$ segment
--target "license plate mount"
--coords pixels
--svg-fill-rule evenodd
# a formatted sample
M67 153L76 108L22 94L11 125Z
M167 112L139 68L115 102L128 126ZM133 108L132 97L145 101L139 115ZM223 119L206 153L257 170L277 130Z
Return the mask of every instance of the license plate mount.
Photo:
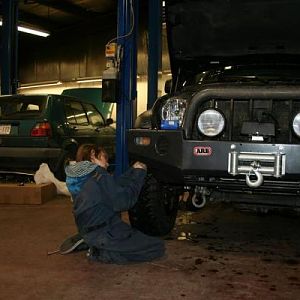
M9 124L2 124L4 125L0 125L0 135L9 135L11 132L11 125Z

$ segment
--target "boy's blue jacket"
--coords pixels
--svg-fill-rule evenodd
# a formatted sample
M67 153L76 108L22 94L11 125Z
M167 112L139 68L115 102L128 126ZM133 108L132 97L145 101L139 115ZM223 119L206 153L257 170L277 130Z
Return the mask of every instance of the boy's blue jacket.
M136 202L143 185L146 174L145 170L137 168L131 168L116 180L103 168L88 161L79 162L71 164L66 167L66 173L67 177L66 182L73 199L73 212L76 224L86 243L91 247L98 249L98 260L107 262L124 263L131 261L146 261L163 255L164 251L164 247L163 242L159 239L145 235L122 221L120 217L120 212L130 209Z

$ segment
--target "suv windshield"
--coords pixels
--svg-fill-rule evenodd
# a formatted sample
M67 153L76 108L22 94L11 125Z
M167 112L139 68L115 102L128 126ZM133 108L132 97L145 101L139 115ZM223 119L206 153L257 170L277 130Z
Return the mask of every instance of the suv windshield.
M241 65L237 66L228 66L223 68L219 68L201 72L193 76L187 80L183 85L186 86L196 84L210 83L225 82L251 82L274 83L283 82L294 83L299 83L300 79L300 67L295 65Z
M6 97L0 98L0 120L10 119L14 118L21 119L36 118L40 117L44 110L46 103L47 97L43 96L26 96L22 97L14 97L16 98Z

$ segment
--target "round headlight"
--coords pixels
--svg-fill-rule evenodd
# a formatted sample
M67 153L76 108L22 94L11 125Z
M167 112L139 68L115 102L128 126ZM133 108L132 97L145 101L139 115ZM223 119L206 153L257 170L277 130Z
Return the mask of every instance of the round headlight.
M222 114L219 112L213 109L207 109L201 113L198 119L198 128L202 134L207 136L209 137L213 137L218 135L224 130L225 124L225 120Z
M299 137L300 137L300 113L299 113L294 117L293 122L293 129L295 134Z

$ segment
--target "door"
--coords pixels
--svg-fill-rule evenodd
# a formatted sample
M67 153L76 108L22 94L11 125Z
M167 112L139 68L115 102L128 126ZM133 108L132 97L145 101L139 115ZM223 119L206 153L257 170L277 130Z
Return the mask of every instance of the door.
M65 101L65 109L68 132L69 137L75 139L79 144L90 143L94 142L92 137L93 135L94 129L89 122L85 109L83 107L81 102L77 101L71 101L67 100L69 101Z
M96 108L94 105L87 103L83 103L89 122L93 129L93 137L95 141L95 143L104 147L109 154L110 157L114 157L115 153L115 137L116 133L114 128L108 125L106 125L106 122L101 114Z

